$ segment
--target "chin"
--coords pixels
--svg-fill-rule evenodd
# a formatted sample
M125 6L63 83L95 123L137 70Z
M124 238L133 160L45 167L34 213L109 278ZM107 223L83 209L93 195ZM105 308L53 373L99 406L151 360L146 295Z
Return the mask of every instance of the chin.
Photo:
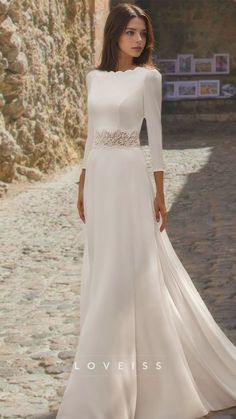
M137 56L141 55L142 51L132 51L132 55Z

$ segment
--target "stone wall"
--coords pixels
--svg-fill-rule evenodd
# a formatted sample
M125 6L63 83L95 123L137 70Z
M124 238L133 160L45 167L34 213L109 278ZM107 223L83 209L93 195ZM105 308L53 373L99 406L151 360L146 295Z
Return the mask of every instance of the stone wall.
M155 49L159 58L177 58L177 54L184 54L193 53L195 58L212 58L214 53L230 53L230 73L221 75L217 74L207 75L185 76L171 76L163 75L163 81L182 80L218 79L224 84L230 83L236 87L236 49L234 39L235 39L236 17L236 2L233 0L165 0L139 0L136 4L145 5L153 20L156 40ZM178 114L183 114L184 119L189 112L189 119L199 117L199 119L212 120L236 121L236 100L235 99L220 99L185 101L164 102L163 107L163 113L172 117Z
M81 154L87 131L86 96L85 75L88 66L93 60L93 54L91 42L91 18L88 6L84 0L27 0L23 2L19 0L0 0L0 180L7 182L24 177L36 180L40 179L43 173L53 172L57 167L61 167L78 158Z
M175 58L177 54L193 53L196 58L207 58L211 57L213 53L219 53L226 52L230 53L231 59L231 72L236 75L236 50L234 41L235 37L236 17L236 2L233 0L170 0L151 0L144 2L146 3L154 21L155 25L156 48L160 58Z
M94 17L94 65L98 65L99 62L100 64L102 48L103 40L103 33L105 22L106 19L110 9L110 4L109 0L95 0Z

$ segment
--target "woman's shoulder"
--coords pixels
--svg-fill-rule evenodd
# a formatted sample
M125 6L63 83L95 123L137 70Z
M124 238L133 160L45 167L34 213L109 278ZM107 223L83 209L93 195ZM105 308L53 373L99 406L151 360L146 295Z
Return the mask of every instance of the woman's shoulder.
M86 78L89 78L95 73L96 69L94 68L89 68L86 72Z
M154 66L152 66L144 65L143 68L145 68L147 71L147 77L152 78L158 78L162 77L162 75L160 71Z
M160 91L162 84L162 75L158 69L154 67L146 67L145 72L144 79L143 77L144 91L147 93L151 95L155 92L155 93Z
M94 68L90 69L92 68L88 69L87 70L85 74L85 77L87 89L90 89L91 84L93 80L94 80L93 75L94 74L96 70Z

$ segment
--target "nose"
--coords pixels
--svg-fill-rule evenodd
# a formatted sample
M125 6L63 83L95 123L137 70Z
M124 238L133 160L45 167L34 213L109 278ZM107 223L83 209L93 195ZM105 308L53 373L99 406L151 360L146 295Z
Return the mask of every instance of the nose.
M137 33L137 37L135 38L137 38L137 42L142 41L142 38L141 34Z

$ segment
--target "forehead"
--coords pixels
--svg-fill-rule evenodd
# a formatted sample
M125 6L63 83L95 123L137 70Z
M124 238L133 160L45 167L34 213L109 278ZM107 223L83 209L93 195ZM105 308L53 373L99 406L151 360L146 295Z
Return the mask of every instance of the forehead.
M130 19L126 27L127 30L127 28L135 30L146 30L145 20L139 17L134 17Z

